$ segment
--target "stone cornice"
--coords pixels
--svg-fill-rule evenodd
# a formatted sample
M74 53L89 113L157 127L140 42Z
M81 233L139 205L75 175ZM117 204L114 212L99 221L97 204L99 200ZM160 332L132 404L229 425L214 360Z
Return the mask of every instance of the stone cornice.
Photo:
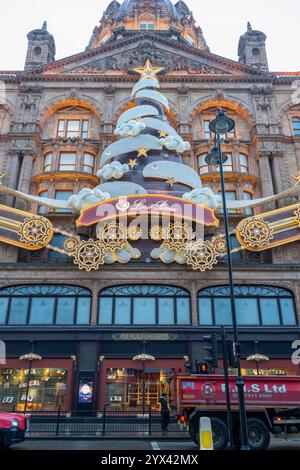
M198 57L210 60L217 64L224 65L231 69L261 77L270 76L271 74L237 62L212 53L207 51L200 50L190 46L161 36L154 33L141 33L138 38L135 36L109 43L98 48L88 50L62 59L42 67L38 67L33 70L29 70L26 72L22 72L23 75L39 74L43 72L47 72L78 61L87 58L91 58L105 52L116 51L122 47L132 44L136 44L144 40L148 40L174 48L176 51L180 50Z

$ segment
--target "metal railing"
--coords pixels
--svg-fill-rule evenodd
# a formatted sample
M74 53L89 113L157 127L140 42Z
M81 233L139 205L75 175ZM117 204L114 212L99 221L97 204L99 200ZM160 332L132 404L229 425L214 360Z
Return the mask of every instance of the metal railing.
M186 427L180 421L178 416L171 414L167 432L162 430L162 418L160 412L151 410L137 411L113 411L105 409L101 411L92 411L88 412L76 411L68 412L59 410L54 412L49 412L37 411L26 413L29 419L28 430L29 436L33 436L42 434L56 436L84 435L95 436L95 437L123 435L130 436L150 436L168 432L169 434L182 433L186 433Z

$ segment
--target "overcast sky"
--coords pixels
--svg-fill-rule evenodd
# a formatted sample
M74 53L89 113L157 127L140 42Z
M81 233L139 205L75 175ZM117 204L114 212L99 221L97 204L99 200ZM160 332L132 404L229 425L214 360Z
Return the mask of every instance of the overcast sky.
M202 28L208 45L212 52L237 61L237 48L240 35L246 31L246 21L251 21L253 29L264 31L267 35L267 51L271 70L300 71L300 56L299 52L300 38L300 0L294 0L204 0L186 0L187 4L193 12L197 22ZM41 27L44 20L48 20L48 29L54 36L56 44L57 59L77 53L85 49L89 41L93 29L98 23L103 11L111 0L0 0L1 9L0 18L0 70L19 70L23 69L26 52L27 42L26 34L31 30Z

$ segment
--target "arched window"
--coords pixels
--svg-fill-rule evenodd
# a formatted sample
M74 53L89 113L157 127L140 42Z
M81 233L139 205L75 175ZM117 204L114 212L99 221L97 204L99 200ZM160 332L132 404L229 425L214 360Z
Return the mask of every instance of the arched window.
M34 284L32 285L21 285L9 287L0 290L0 324L5 325L70 325L74 324L81 325L85 325L90 323L91 298L91 292L87 289L80 287L68 285L42 284Z
M110 287L99 292L99 308L98 323L102 325L185 325L190 325L191 320L190 296L189 292L181 288L164 285L126 285Z
M237 317L237 321L239 325L271 326L290 325L296 325L296 313L294 297L290 291L282 288L263 285L235 285L234 288L236 301ZM198 302L199 324L204 325L232 325L230 297L229 287L224 285L207 288L198 292Z
M293 134L296 136L300 136L300 118L293 118L292 121Z

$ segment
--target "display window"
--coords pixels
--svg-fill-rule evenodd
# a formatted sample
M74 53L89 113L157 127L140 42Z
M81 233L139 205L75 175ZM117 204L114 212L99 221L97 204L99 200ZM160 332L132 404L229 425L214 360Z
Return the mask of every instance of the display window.
M147 408L145 409L160 410L159 400L161 393L166 393L167 397L171 397L173 379L174 377L174 369L150 369L112 368L106 369L106 409L114 409L123 411Z
M6 368L0 369L0 409L4 411L24 411L26 403L26 411L57 411L60 407L61 411L66 409L66 400L68 372L66 368L32 367L30 371L29 368Z

